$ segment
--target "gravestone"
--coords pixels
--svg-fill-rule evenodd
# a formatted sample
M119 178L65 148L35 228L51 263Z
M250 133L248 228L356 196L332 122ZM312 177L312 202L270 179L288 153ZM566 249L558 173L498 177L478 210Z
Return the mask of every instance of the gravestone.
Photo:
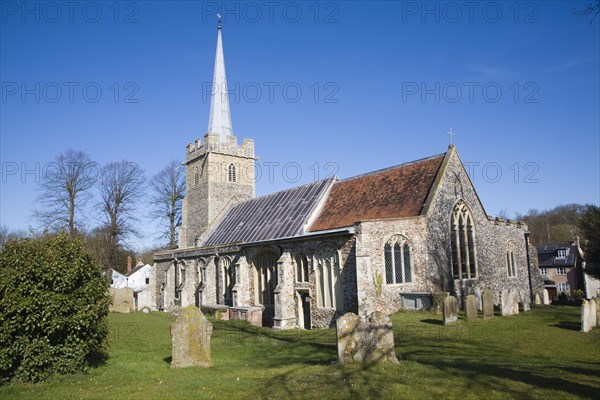
M458 317L458 306L457 299L452 296L446 296L444 300L443 309L443 318L444 324L449 324L457 321Z
M337 334L338 364L346 364L356 362L367 364L386 362L397 364L398 360L395 354L394 340L391 320L385 315L379 312L375 312L364 318L352 313L346 313L336 321Z
M259 327L262 327L262 307L249 307L247 313L247 320L251 325Z
M519 313L519 305L516 293L512 291L507 290L503 290L501 294L501 312L502 316L508 316L515 315Z
M544 289L543 292L543 304L545 305L549 305L550 303L549 294L547 289Z
M519 293L521 304L522 302L522 310L525 312L530 311L531 308L530 303L530 298L527 291L525 290L521 290Z
M534 297L534 304L538 305L542 304L542 301L540 293L537 291L536 290Z
M585 333L585 332L589 332L592 328L596 326L596 301L592 300L588 302L587 300L583 300L581 307L581 331Z
M193 306L187 306L181 310L181 313L177 320L171 324L172 346L172 353L171 368L181 368L193 366L208 367L212 366L211 350L210 347L213 325L208 321L197 307Z
M468 295L466 298L465 304L466 316L467 320L472 321L477 319L478 313L477 304L477 300L475 296L473 295Z
M134 292L132 288L127 287L118 289L110 288L109 292L112 298L111 304L108 311L123 313L131 313L134 309Z
M493 292L490 290L486 290L483 294L483 315L484 319L490 318L494 318L494 313Z
M151 295L150 290L145 290L137 293L137 310L143 310L147 308L150 309L152 306Z
M600 326L600 297L598 298L592 299L592 301L595 301L596 305L596 325L599 326Z

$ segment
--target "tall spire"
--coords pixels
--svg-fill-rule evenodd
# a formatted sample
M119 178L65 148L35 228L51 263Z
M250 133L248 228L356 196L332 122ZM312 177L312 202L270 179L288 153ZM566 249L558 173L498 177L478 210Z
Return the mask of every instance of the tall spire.
M221 16L218 14L218 27L217 46L215 60L210 113L208 128L208 133L218 134L220 142L226 142L228 136L232 136L233 134L227 88L226 76L221 33Z

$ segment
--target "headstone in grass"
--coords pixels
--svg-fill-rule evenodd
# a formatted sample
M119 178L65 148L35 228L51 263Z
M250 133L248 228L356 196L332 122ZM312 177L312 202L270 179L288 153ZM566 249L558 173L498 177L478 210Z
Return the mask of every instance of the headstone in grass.
M501 312L502 316L508 316L515 315L519 313L519 308L518 297L516 292L507 290L503 290L501 294Z
M596 305L596 325L599 326L600 326L600 298L596 298L591 301L595 301Z
M548 305L550 304L549 293L547 289L543 289L543 303L544 305Z
M338 359L339 364L347 364L355 362L366 364L371 364L384 362L397 364L398 360L396 356L395 351L392 323L388 316L378 312L375 312L364 318L352 313L346 313L336 321L337 331L337 337Z
M484 319L491 318L495 317L494 316L494 308L493 295L493 291L489 290L485 290L483 294L483 315Z
M127 287L118 289L110 288L109 292L112 298L112 302L108 310L112 312L125 313L131 313L134 309L134 292L132 288Z
M542 299L539 291L536 291L534 295L534 304L538 305L542 304Z
M458 306L457 299L453 296L448 296L444 299L443 310L443 318L444 324L452 323L457 321L458 317Z
M581 305L581 332L588 332L597 326L597 308L596 301L593 299L589 301L585 300L584 299Z
M210 350L211 337L213 328L211 323L207 320L198 308L194 306L189 306L182 309L180 315L175 322L171 324L172 346L172 353L171 368L180 368L193 366L208 367L212 367L211 348Z
M476 320L478 316L477 301L476 296L472 295L467 295L469 296L466 296L465 306L466 316L467 320L471 321Z

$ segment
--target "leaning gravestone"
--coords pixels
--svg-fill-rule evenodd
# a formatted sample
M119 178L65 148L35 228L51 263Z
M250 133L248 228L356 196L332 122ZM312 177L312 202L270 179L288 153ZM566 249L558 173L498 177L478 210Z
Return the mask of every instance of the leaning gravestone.
M212 331L212 324L206 319L198 308L194 306L189 306L182 309L180 315L175 322L171 324L172 346L172 355L171 368L180 368L193 366L208 367L212 367L212 362L210 346Z
M336 321L337 331L337 338L338 360L339 364L346 364L354 362L358 362L366 364L370 364L382 362L398 363L395 351L392 324L388 316L378 312L375 312L364 318L352 313L346 313Z
M525 312L530 311L531 307L530 302L530 298L527 291L523 290L519 292L520 299L522 306L522 310Z
M477 319L478 313L477 304L477 300L475 296L473 295L468 295L466 298L465 304L466 316L467 320L472 321Z
M458 317L458 306L457 299L453 296L446 296L444 300L443 307L443 316L444 324L449 324L457 321Z
M490 318L494 318L494 313L493 292L490 290L486 290L483 294L483 315L484 319Z
M588 332L598 325L597 299L591 299L590 301L584 300L581 306L581 332Z
M507 290L503 290L501 294L501 312L502 316L509 316L518 314L519 312L518 300L515 292Z

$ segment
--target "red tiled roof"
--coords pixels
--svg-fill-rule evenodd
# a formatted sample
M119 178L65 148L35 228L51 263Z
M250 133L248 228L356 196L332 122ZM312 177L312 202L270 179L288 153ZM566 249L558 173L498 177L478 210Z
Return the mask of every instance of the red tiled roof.
M342 180L334 184L322 210L316 220L310 227L310 231L319 231L351 226L356 222L377 219L400 218L420 215L444 158L445 154L409 163L356 177Z

